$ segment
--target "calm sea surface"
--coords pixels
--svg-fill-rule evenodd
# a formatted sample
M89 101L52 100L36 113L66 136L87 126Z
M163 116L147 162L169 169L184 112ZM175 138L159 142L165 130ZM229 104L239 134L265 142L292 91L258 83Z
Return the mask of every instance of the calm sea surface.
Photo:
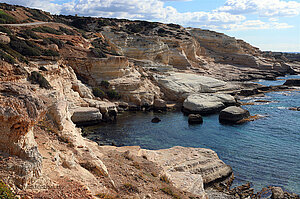
M287 107L300 107L300 91L287 92L285 91L269 93L263 98L250 98L245 101L254 101L258 99L270 100L275 102L269 103L263 103L243 107L250 111L251 115L257 114L267 116L261 119L241 125L221 125L218 121L218 115L213 115L205 117L202 125L188 125L187 117L180 112L156 113L125 113L118 118L117 124L104 124L87 128L93 132L87 137L96 141L100 144L111 144L113 141L117 146L130 145L139 145L143 148L150 149L162 149L177 146L210 148L218 153L219 157L233 168L236 177L235 184L241 184L250 181L257 192L263 187L270 185L281 186L286 190L300 194L300 112L288 110ZM259 83L266 85L278 85L283 84L284 80L280 81L260 81ZM153 116L158 116L162 121L157 124L150 123ZM290 76L283 79L294 77L296 76Z

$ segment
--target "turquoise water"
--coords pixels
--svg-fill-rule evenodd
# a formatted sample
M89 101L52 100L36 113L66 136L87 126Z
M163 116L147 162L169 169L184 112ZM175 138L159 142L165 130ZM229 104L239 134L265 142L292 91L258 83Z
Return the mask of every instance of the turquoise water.
M240 125L221 125L218 121L218 115L213 115L205 117L202 125L188 125L187 118L180 112L156 113L126 113L119 117L117 124L105 124L90 128L94 133L90 134L89 138L96 141L101 144L111 144L112 142L119 146L126 145L139 145L143 148L150 149L158 149L167 148L178 145L189 147L198 147L209 148L217 152L220 158L226 163L232 166L236 177L235 184L241 184L250 181L257 192L263 187L270 185L281 186L286 190L300 194L300 112L288 110L287 107L300 106L300 91L294 91L292 92L277 92L269 93L264 97L260 99L272 100L276 102L268 103L262 103L250 106L244 106L252 115L257 114L268 116L258 120ZM282 84L282 82L268 81L260 81L261 84L271 85ZM158 116L162 121L157 124L150 123L153 116ZM256 99L252 98L246 101L253 101Z

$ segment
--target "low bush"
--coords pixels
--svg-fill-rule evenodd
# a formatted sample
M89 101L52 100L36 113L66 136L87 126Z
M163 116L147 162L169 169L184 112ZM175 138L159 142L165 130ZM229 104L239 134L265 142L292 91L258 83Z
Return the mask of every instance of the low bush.
M37 20L42 21L49 21L50 18L42 11L37 9L27 8L25 8L27 12L31 14L32 15L28 17L30 17Z
M44 45L55 44L60 48L62 48L64 46L64 42L63 42L60 40L56 38L48 37L50 38L47 38L43 39L42 45L43 44Z
M106 96L104 92L105 91L103 91L99 88L98 87L94 87L92 90L92 92L96 98L97 97L104 98Z
M16 23L16 19L14 18L10 15L5 12L1 9L0 10L0 24L5 24Z
M30 81L35 84L39 84L39 85L41 88L50 89L52 88L48 81L42 76L43 75L38 72L34 71L30 73L29 79Z
M16 199L16 196L15 195L9 187L1 180L0 181L0 198L3 199Z
M32 29L32 31L44 33L48 33L53 34L60 35L63 33L59 30L57 30L53 28L47 26L43 26L41 27L37 27Z
M69 40L65 43L69 45L74 46L74 44L70 41Z
M123 190L124 190L128 193L138 193L139 191L137 187L129 183L127 183L123 185Z
M40 56L41 54L42 53L40 48L33 43L29 41L27 41L21 40L15 37L11 37L10 47L14 50L25 56Z
M121 98L120 94L116 91L114 90L110 90L106 92L107 97L111 100L119 100Z
M47 56L56 56L56 57L60 55L59 53L50 49L45 49L47 50L43 50L42 55Z
M161 175L160 178L161 181L166 183L169 184L170 182L169 178L165 175Z
M102 80L100 84L100 86L106 88L104 89L108 89L110 85L110 83L106 80Z
M0 44L0 48L7 53L13 57L17 59L22 62L27 63L28 63L28 60L23 56L19 53L11 48L9 45L5 44Z
M0 32L3 32L8 34L9 35L13 34L12 33L11 30L3 26L0 26Z
M94 56L98 58L105 58L108 56L104 53L103 52L100 48L92 48L90 49Z
M22 31L19 33L19 37L20 36L26 39L31 39L29 38L35 39L39 39L41 38L32 31L33 30L27 29Z
M75 35L75 32L74 31L60 26L59 28L59 32L60 31L68 35Z
M168 195L173 197L173 199L180 199L180 195L179 197L176 193L174 193L172 189L168 187L165 187L161 189L162 192Z
M1 50L0 51L0 59L5 61L11 64L14 64L15 63L15 59Z

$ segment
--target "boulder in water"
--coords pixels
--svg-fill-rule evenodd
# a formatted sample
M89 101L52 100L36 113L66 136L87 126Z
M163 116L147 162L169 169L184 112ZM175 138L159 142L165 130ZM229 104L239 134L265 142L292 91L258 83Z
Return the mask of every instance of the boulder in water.
M226 108L221 111L219 117L219 121L222 123L237 123L242 120L250 117L250 115L249 111L239 107L235 106L231 106Z
M158 117L154 117L151 121L153 123L159 123L161 121Z
M203 119L201 115L199 114L190 114L188 117L188 123L191 124L202 124L203 123Z

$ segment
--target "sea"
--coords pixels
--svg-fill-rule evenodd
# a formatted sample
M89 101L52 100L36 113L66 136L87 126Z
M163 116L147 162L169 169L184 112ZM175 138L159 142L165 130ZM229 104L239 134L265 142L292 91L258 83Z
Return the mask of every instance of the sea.
M218 122L218 114L203 117L203 124L197 125L189 125L187 116L180 112L168 112L164 113L144 112L126 112L118 116L117 123L105 124L100 124L96 126L86 127L89 132L88 138L97 142L101 145L109 145L113 143L118 146L131 146L138 145L143 148L152 150L169 148L175 146L208 148L216 151L220 159L233 168L235 179L233 186L235 186L250 182L255 191L259 191L264 187L271 185L281 187L286 191L292 192L300 194L300 111L296 111L288 110L289 107L300 107L300 91L282 91L268 93L263 97L255 97L244 99L243 102L253 102L256 104L242 107L250 111L251 115L259 115L264 116L258 120L238 125L223 125ZM300 76L285 76L276 81L270 81L262 80L257 83L264 85L281 85L289 78L300 78ZM160 123L151 123L151 119L156 116L162 119ZM254 102L257 100L264 100L272 102Z

